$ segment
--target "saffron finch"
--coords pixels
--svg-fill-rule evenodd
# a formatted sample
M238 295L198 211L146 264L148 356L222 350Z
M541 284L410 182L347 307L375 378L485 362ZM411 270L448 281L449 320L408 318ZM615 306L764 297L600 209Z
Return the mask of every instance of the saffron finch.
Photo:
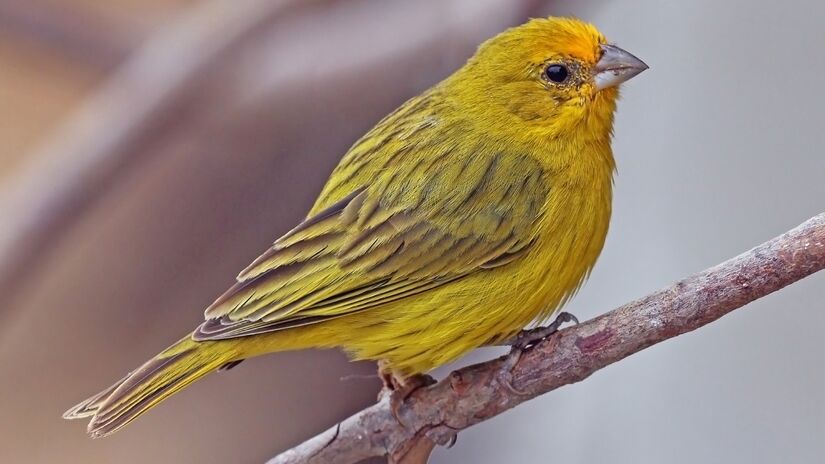
M591 270L603 246L610 221L614 166L611 137L619 84L648 68L637 57L609 43L595 27L574 18L536 18L491 38L458 71L385 117L345 153L305 220L283 236L237 276L237 282L204 311L206 320L183 338L105 390L65 412L65 419L91 418L87 431L96 438L115 432L164 399L208 373L263 353L312 348L342 348L354 359L380 360L381 372L402 386L407 379L449 362L478 347L508 340L531 322L547 319L573 295Z

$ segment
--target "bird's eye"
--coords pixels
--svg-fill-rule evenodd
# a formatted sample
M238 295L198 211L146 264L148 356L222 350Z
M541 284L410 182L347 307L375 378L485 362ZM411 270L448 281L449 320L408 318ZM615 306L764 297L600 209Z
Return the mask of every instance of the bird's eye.
M569 72L566 66L559 64L550 64L545 70L545 77L550 81L556 83L562 83L566 81L569 75Z

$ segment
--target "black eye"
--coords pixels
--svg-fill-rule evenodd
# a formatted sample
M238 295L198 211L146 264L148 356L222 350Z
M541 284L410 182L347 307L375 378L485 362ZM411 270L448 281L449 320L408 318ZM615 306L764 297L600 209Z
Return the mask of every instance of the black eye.
M555 83L562 83L566 81L568 77L569 73L567 67L563 65L559 64L550 64L545 70L545 75L548 80Z

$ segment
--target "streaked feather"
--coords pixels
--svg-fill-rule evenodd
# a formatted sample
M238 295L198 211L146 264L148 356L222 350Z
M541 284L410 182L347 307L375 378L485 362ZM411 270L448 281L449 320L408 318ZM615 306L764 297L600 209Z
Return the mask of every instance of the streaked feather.
M375 170L371 184L359 186L346 194L337 194L343 187L332 181L312 215L280 239L239 276L239 282L206 310L207 322L194 333L197 340L224 339L281 330L301 321L313 323L378 306L514 260L529 247L547 190L540 180L542 169L536 161L518 154L477 150L462 155L449 145L436 143L417 146L405 155L416 159L398 159L389 167L382 152L366 154L355 151L342 161L337 171L348 171L355 162L361 170ZM440 166L431 160L457 155L468 160L456 166ZM416 124L414 131L434 131L434 124ZM395 149L398 139L381 145L387 149ZM514 178L511 174L516 166L525 176ZM421 140L438 141L435 134ZM332 179L348 179L333 173ZM411 189L399 188L406 185L416 185ZM418 169L429 164L430 169Z

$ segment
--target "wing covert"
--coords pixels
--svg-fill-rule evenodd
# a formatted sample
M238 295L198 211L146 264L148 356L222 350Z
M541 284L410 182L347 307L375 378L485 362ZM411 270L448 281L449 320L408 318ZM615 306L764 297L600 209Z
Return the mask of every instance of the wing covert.
M330 202L275 242L272 247L239 274L237 283L204 312L207 320L195 333L196 339L223 339L273 331L313 323L367 309L426 291L476 272L507 264L527 252L535 234L535 226L548 191L537 162L524 156L500 153L485 156L482 150L461 155L452 150L440 151L424 148L393 159L369 185L355 188L349 194ZM447 160L447 156L458 156L459 162ZM346 157L338 170L347 168ZM337 191L328 185L324 192Z

